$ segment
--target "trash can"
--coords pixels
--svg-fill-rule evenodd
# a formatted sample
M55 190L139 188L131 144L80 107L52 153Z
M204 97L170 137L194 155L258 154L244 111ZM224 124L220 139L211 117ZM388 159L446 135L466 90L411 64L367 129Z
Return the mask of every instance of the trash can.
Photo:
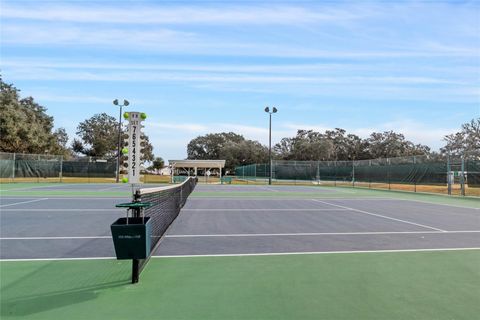
M116 255L118 260L135 259L145 259L150 256L151 238L152 227L150 217L135 217L131 218L120 218L111 225L111 229Z

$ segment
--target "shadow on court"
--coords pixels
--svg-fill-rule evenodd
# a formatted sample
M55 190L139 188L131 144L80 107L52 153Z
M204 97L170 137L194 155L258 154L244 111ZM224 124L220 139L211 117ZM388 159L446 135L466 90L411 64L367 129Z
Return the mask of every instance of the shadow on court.
M107 259L109 260L70 260L15 262L16 261L3 262L0 269L2 281L1 318L8 317L21 317L69 306L98 298L106 290L122 287L130 283L130 264L127 262ZM83 249L79 247L71 252Z

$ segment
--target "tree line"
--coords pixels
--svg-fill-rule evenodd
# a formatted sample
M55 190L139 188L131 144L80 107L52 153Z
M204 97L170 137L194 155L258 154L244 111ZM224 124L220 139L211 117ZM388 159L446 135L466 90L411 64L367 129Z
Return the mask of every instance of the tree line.
M12 84L6 84L0 76L0 152L62 155L67 159L82 156L101 158L107 159L114 158L118 155L118 119L105 113L96 114L78 124L75 138L69 146L68 134L64 128L54 129L54 119L47 114L47 109L36 102L33 97L20 98L20 90ZM144 154L144 161L150 162L156 160L155 164L163 166L163 159L159 158L155 159L153 153L153 146L145 135ZM121 143L124 147L124 132L122 132Z
M407 140L403 134L392 131L378 132L373 132L369 137L364 139L341 128L319 132L312 130L298 130L296 136L283 138L273 146L272 155L274 160L323 161L338 161L361 160L410 156L449 154L455 156L466 156L480 158L480 117L462 125L459 132L444 137L445 145L439 152L432 151L430 147ZM227 169L232 170L237 166L255 163L268 163L268 148L257 141L249 140L240 135L231 132L209 134L192 139L187 147L188 159L225 159Z
M0 76L0 152L9 152L65 155L66 159L81 156L104 158L113 158L117 156L118 120L105 113L96 114L78 124L75 138L69 146L69 136L64 128L54 129L54 119L46 113L47 109L36 102L32 97L20 98L20 90L13 85L5 83ZM392 131L374 132L367 138L362 138L343 129L337 128L323 132L311 130L298 130L294 137L286 137L273 146L273 158L279 160L342 161L422 155L437 155L427 145L417 144L406 139L403 134ZM240 165L268 162L268 148L257 141L246 139L241 135L231 132L205 134L192 139L187 146L188 159L210 160L221 159L226 160L226 169L231 170ZM480 157L480 117L462 125L459 131L444 137L445 144L438 153L459 156ZM147 136L146 137L144 160L152 163L151 169L158 169L164 166L162 157L154 157L153 148Z

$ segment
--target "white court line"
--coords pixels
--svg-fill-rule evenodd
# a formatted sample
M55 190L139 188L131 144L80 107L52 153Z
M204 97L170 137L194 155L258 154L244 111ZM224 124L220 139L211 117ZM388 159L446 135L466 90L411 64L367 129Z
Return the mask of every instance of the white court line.
M270 187L262 186L258 189L261 189L269 191L277 192L281 192L281 190L274 189ZM254 192L257 190L252 190L252 192Z
M193 195L188 198L188 200L205 200L212 201L237 200L246 201L251 200L278 201L276 202L283 201L300 201L304 200L308 201L316 198L310 196L303 196L301 192L298 193L299 197L284 198L266 197L267 196L261 197L245 197L241 196L235 197L230 196L222 197L195 196ZM352 198L332 197L330 198L322 197L317 199L328 200L386 200L391 200L387 198L377 198L379 197L371 198L364 198L366 197L358 198Z
M179 235L171 234L163 236L166 238L178 238L221 237L268 237L291 236L340 236L344 235L348 236L365 235L400 235L407 234L405 235L416 234L420 235L425 234L440 234L444 235L449 234L457 234L480 233L480 230L464 230L460 231L414 231L370 232L337 232L315 233L285 233L241 234L189 234ZM59 236L57 237L1 237L0 240L61 240L96 239L111 239L111 236Z
M419 200L409 199L400 199L388 198L392 200L407 201L417 202L426 204L444 206L458 208L470 209L475 210L480 210L480 207L476 208L475 207L471 207L455 205L445 204L441 203L437 203ZM479 203L480 205L480 200Z
M2 192L19 191L31 190L40 189L52 188L54 189L49 191L52 191L61 190L61 189L56 188L61 185L52 184L52 185L35 186L23 188L14 188L5 190L1 190ZM74 186L74 184L62 184L61 187L66 186Z
M17 205L30 203L37 202L41 201L48 200L48 198L40 198L42 199L37 199L26 201L14 203L4 205L0 205L0 209L1 208Z
M100 192L114 189L124 188L126 186L124 185L117 186L119 185L111 187L95 190Z
M480 230L466 230L464 231L408 231L374 232L336 232L314 233L279 233L249 234L192 234L178 235L174 234L170 235L165 235L165 238L186 238L209 237L266 237L289 236L320 236L357 235L392 235L415 234L455 234L476 233L480 233Z
M0 240L50 240L65 240L86 239L110 239L113 237L109 236L71 236L67 237L4 237L0 238Z
M182 208L182 211L221 211L219 212L228 211L246 211L250 212L259 211L273 211L271 212L278 211L314 211L312 212L321 211L349 211L351 210L338 208L334 209L328 209L324 208L314 209L310 208L306 209L295 208L289 209L281 208L277 209L267 208L259 209L261 208L244 208L240 209L236 208L210 208L212 209L204 208Z
M373 213L362 210L357 209L339 205L334 204L316 199L312 199L312 201L314 201L325 204L337 207L351 210L357 212L369 215L400 222L412 225L414 225L439 231L444 232L448 232L445 230L441 229L421 224L405 220L395 218L383 215Z
M81 258L42 258L22 259L0 259L0 262L26 262L45 261L73 261L80 260L78 261L85 260L117 260L117 258L115 257L85 257Z
M131 199L131 195L115 197L98 197L94 196L90 197L81 196L77 197L66 197L59 195L47 195L49 196L49 200L98 200L114 200ZM20 196L16 197L14 196L6 197L0 196L1 201L2 200L10 200L31 199L35 196L28 197L24 196Z
M211 197L205 196L197 196L193 193L189 198L189 200L206 200L206 199L215 201L230 200L252 200L279 201L312 200L310 199L329 200L364 201L409 201L422 203L426 204L443 206L461 208L476 210L480 210L480 207L478 208L458 205L439 203L421 200L411 199L401 199L386 197L364 197L360 196L357 198L352 198L332 197L329 198L325 197L315 198L303 196L301 192L298 192L298 198L294 196L290 196L290 198L278 198L263 196L252 197L252 196L247 197L239 196L235 197L229 196L220 197L222 196Z
M426 252L449 251L459 251L476 250L480 250L480 247L474 247L468 248L444 248L422 249L409 249L375 250L344 251L330 251L308 252L288 252L266 253L257 253L235 254L213 254L191 255L176 255L154 256L150 258L185 258L208 257L237 257L260 256L276 256L299 255L312 255L335 254L341 254L376 253L390 253L413 252Z
M59 212L105 212L103 211L112 212L123 212L126 210L121 208L115 209L82 209L64 208L60 208L50 209L46 208L38 209L33 208L27 209L14 209L8 208L10 209L2 209L1 212L50 212L54 213Z
M151 257L156 259L175 258L191 258L214 257L226 257L271 256L305 255L343 254L351 254L374 253L392 253L415 252L420 252L465 251L471 251L480 250L480 246L467 248L444 248L422 249L411 249L373 250L351 251L330 251L308 252L289 252L267 253L258 253L236 254L213 254L191 255L169 255L159 256L155 255ZM0 262L24 262L47 261L64 261L87 260L117 260L116 257L83 257L81 258L44 258L22 259L0 259Z

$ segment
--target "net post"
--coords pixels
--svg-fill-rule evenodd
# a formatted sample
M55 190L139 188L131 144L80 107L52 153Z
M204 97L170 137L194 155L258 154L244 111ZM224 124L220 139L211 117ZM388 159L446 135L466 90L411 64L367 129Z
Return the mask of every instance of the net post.
M138 259L132 259L132 268L131 283L134 284L139 282L140 268L140 260ZM141 196L138 189L133 194L133 202L140 202L141 200ZM136 208L132 210L132 217L139 217L141 216L140 211L141 213L141 208Z
M137 259L133 259L132 262L132 272L131 283L134 284L139 282L139 262L141 262Z

